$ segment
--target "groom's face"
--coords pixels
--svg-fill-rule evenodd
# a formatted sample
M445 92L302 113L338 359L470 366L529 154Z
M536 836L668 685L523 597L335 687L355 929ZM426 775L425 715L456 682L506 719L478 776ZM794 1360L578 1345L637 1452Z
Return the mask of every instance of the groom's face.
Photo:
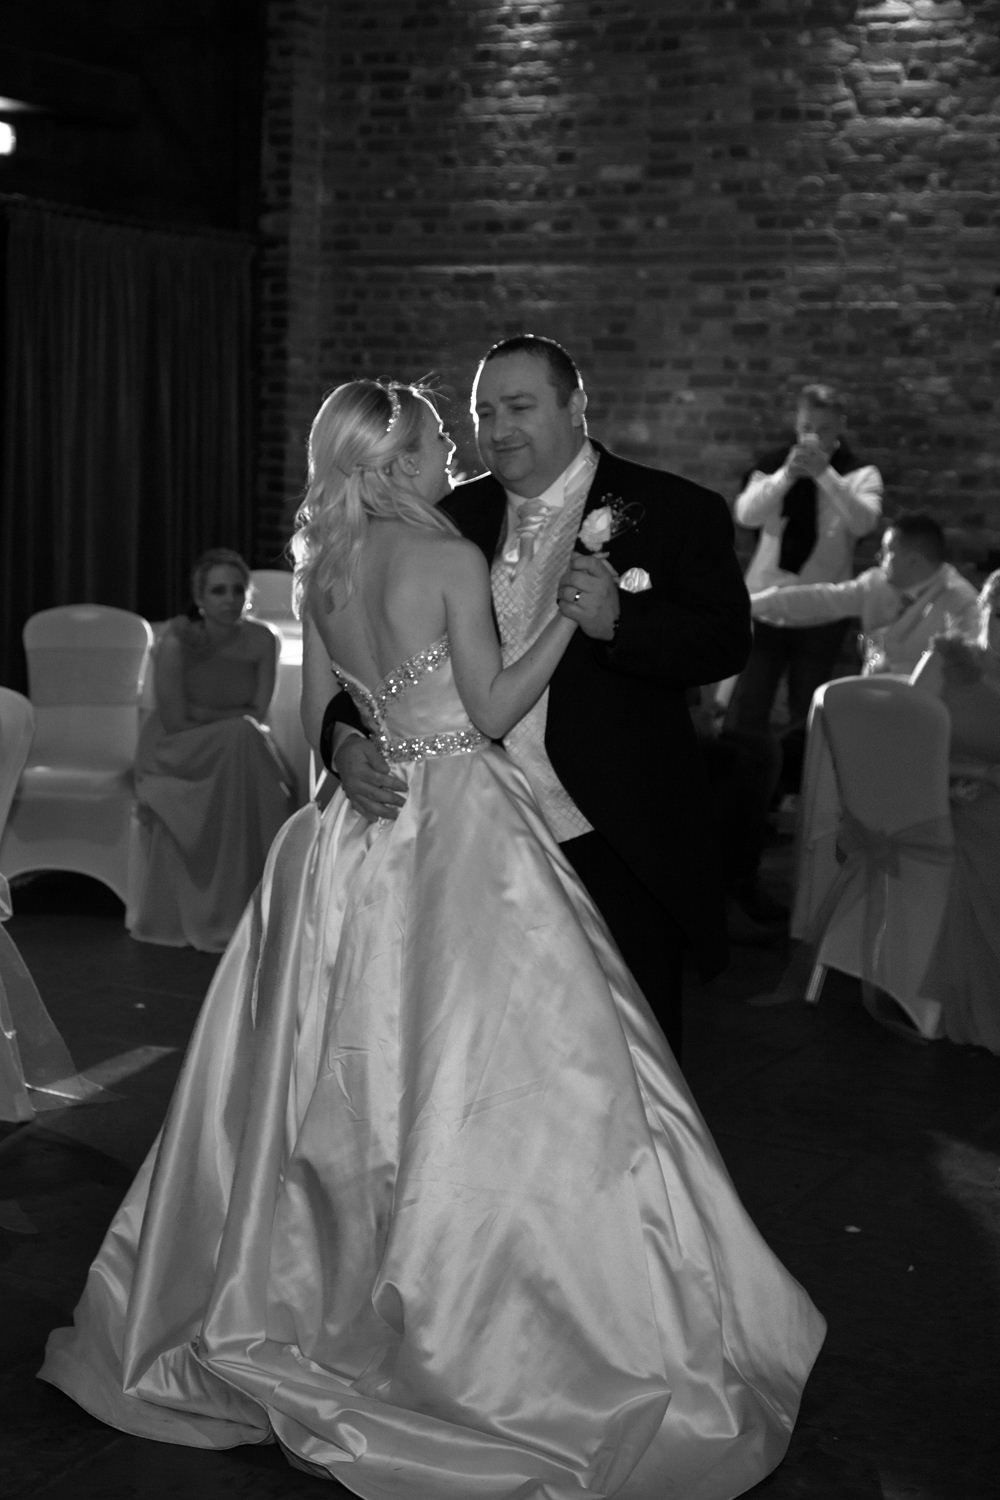
M490 359L482 367L473 390L472 405L480 454L485 464L505 488L528 499L542 494L567 467L579 449L586 431L583 414L587 399L582 391L574 391L562 406L545 360L522 351Z

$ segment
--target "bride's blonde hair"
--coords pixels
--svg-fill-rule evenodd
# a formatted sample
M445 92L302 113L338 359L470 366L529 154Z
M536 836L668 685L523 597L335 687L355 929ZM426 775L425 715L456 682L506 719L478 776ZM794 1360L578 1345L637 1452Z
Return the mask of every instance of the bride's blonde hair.
M308 442L308 487L296 514L291 549L295 567L295 603L298 614L307 595L316 594L328 611L343 605L354 587L361 552L372 518L399 519L414 525L457 534L451 522L419 496L397 464L401 456L419 450L428 401L432 399L424 387L361 378L341 385L326 396L313 421Z

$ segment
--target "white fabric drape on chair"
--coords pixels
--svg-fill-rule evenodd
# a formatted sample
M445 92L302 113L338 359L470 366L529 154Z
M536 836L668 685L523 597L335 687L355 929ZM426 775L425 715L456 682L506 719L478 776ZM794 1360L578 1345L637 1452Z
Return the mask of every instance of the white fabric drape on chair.
M810 713L797 852L792 936L815 946L815 962L863 979L867 991L883 990L900 1006L920 1034L931 1038L939 1033L941 1006L935 997L924 993L923 980L945 909L952 862L952 839L948 777L949 716L943 704L900 678L840 678L818 689Z

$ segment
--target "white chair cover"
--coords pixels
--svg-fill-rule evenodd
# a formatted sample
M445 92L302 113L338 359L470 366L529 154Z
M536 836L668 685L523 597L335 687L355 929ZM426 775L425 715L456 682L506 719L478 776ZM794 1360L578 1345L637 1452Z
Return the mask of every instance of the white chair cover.
M817 968L805 998L817 999L823 971L830 966L861 979L870 1003L878 990L892 997L923 1037L932 1038L940 1031L941 1005L923 992L923 980L945 909L952 862L952 833L948 789L949 715L941 702L899 678L839 678L816 691L810 715L799 820L792 936L813 946Z
M0 925L0 1119L18 1122L32 1119L39 1111L64 1107L67 1103L100 1098L104 1091L77 1073L71 1057L45 1007L15 944ZM0 686L0 839L22 771L30 752L35 718L28 698ZM13 914L7 881L0 874L0 924L5 922Z
M71 870L99 879L127 903L133 782L132 770L138 732L140 692L152 638L150 624L134 613L98 605L84 604L56 608L31 616L24 629L30 696L35 716L35 736L0 843L0 871L8 877L39 870Z
M292 595L293 575L291 571L278 569L258 569L251 572L251 595L248 613L255 618L278 621L293 620Z
M0 686L0 836L6 823L11 805L25 764L29 754L34 733L34 712L30 701L21 694Z
M275 742L295 774L297 799L301 803L308 801L314 788L315 776L311 754L302 730L300 719L302 645L302 625L294 615L292 603L293 573L284 569L256 569L251 572L251 598L248 612L251 617L272 625L281 637L281 651L274 693L267 717Z

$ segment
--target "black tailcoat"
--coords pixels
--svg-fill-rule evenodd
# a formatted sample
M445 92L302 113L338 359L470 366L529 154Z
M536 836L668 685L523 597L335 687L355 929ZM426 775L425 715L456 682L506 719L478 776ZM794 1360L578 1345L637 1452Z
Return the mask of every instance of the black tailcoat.
M606 504L624 515L624 525L607 546L609 561L620 577L633 567L648 573L652 587L640 592L621 592L621 618L614 642L607 645L578 631L553 675L549 692L545 746L554 771L580 810L679 925L706 976L725 966L727 950L719 861L703 761L693 730L687 702L688 689L739 673L747 657L751 636L749 601L736 558L731 514L721 496L680 477L621 459L594 443L599 459L584 514ZM500 544L506 516L506 493L489 473L459 485L440 505L491 564ZM325 739L337 720L354 721L345 693L336 695L324 724Z

